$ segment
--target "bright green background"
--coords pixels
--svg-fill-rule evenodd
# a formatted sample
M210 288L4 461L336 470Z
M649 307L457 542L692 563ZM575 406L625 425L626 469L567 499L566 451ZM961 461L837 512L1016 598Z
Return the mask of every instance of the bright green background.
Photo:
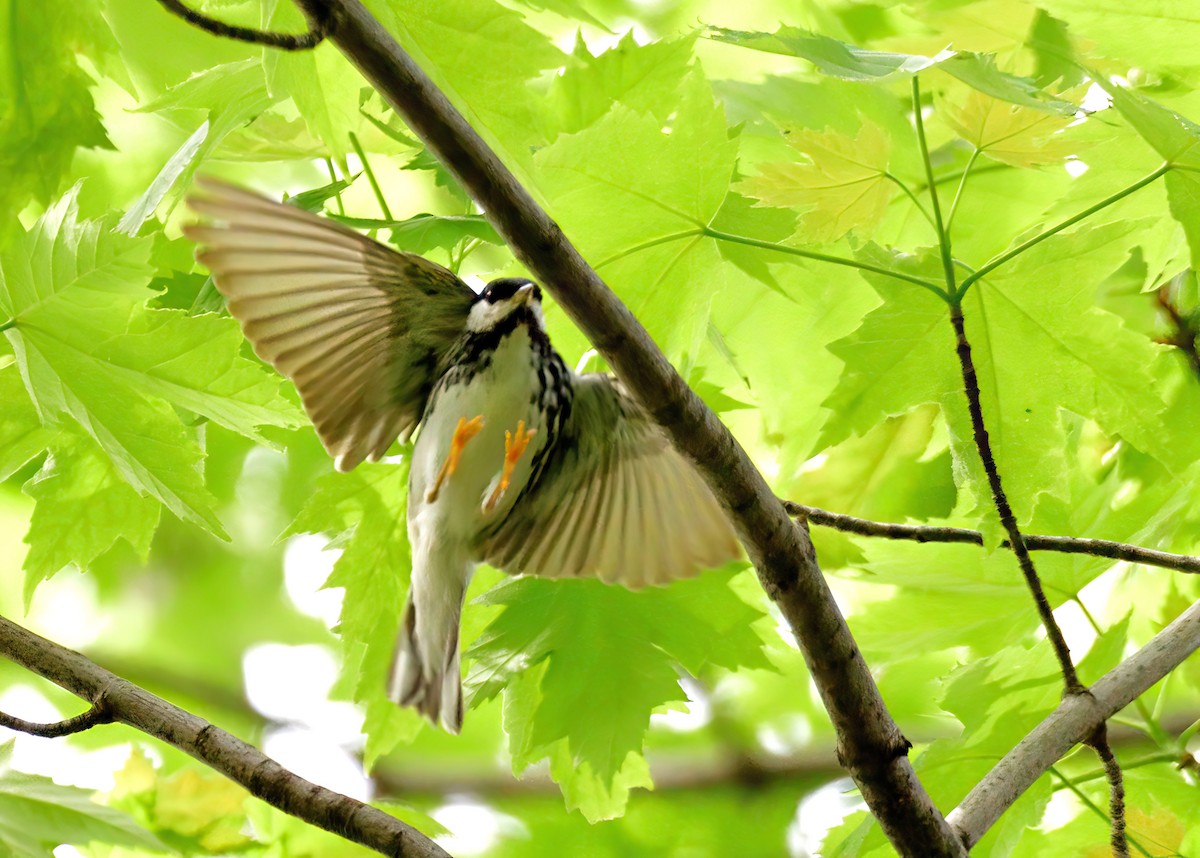
M477 575L463 621L469 707L463 735L448 738L386 701L382 689L408 576L403 458L335 475L287 385L254 358L180 234L182 199L197 171L224 176L351 222L479 281L521 270L462 192L331 45L291 56L214 39L165 14L152 0L0 0L0 546L0 610L253 742L317 779L337 777L313 749L341 745L343 780L433 835L449 826L456 855L737 856L890 854L882 836L838 779L829 727L799 656L744 563L657 591ZM1020 524L1033 532L1108 538L1195 554L1200 536L1200 380L1162 339L1171 334L1152 293L1200 255L1200 128L1200 20L1189 0L913 0L907 3L372 0L371 7L539 199L745 445L781 496L859 516L982 528L993 546L1000 532L971 438L946 302L914 282L812 259L813 252L942 282L924 161L914 133L910 75L917 70L934 179L962 275L1170 163L1171 172L990 272L962 298L996 457ZM876 541L813 529L818 554L934 799L947 810L1058 701L1059 678L1013 558L999 549ZM0 853L38 857L67 842L86 854L352 855L362 851L274 812L172 750L118 727L48 743L22 738L0 758ZM1200 662L1193 658L1116 721L1137 855L1200 855L1200 786L1175 764L1200 718ZM1200 595L1195 576L1077 556L1036 555L1085 681L1099 677ZM1081 751L1036 783L974 851L976 855L1106 855L1105 791L1094 759ZM79 701L0 664L0 708L44 720L79 711ZM289 4L211 0L199 7L236 24L300 27ZM570 364L585 356L585 339L551 306L550 331ZM323 563L339 610L324 622L310 606ZM1186 272L1171 293L1188 313L1200 302Z

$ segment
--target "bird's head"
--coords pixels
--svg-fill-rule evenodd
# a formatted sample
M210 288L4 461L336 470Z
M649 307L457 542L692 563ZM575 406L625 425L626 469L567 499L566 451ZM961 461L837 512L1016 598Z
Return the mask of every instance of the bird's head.
M517 323L524 322L532 325L539 329L545 328L541 305L542 295L540 288L531 281L524 278L503 278L491 281L477 297L469 312L467 324L468 330L474 333L481 333L493 330L510 320ZM520 314L513 320L514 314Z

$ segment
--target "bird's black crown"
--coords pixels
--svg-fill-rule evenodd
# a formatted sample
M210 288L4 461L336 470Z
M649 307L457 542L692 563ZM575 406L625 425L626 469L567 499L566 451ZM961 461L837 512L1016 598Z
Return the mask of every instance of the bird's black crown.
M526 278L513 277L493 280L486 286L480 295L481 299L491 304L511 298L521 288L527 285L533 285L533 300L540 302L542 298L541 289Z

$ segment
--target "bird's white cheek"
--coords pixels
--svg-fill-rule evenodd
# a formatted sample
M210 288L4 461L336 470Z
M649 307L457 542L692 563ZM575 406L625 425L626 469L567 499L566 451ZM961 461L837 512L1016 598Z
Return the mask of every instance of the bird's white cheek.
M473 304L469 312L467 323L467 330L474 332L481 332L495 327L504 317L506 308L503 304L492 304L484 300L480 300Z

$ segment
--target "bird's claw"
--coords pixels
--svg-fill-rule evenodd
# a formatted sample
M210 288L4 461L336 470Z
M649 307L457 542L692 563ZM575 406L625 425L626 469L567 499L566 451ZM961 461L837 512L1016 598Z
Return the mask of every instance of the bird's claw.
M525 429L525 421L519 420L515 434L506 430L505 435L505 456L503 470L499 480L484 505L484 510L489 513L493 511L509 487L512 475L518 462L537 432L536 428Z
M483 415L479 415L469 420L460 416L452 438L449 452L438 473L434 485L427 495L426 502L431 504L437 500L442 486L446 479L455 473L462 453L467 443L481 431L484 425Z

